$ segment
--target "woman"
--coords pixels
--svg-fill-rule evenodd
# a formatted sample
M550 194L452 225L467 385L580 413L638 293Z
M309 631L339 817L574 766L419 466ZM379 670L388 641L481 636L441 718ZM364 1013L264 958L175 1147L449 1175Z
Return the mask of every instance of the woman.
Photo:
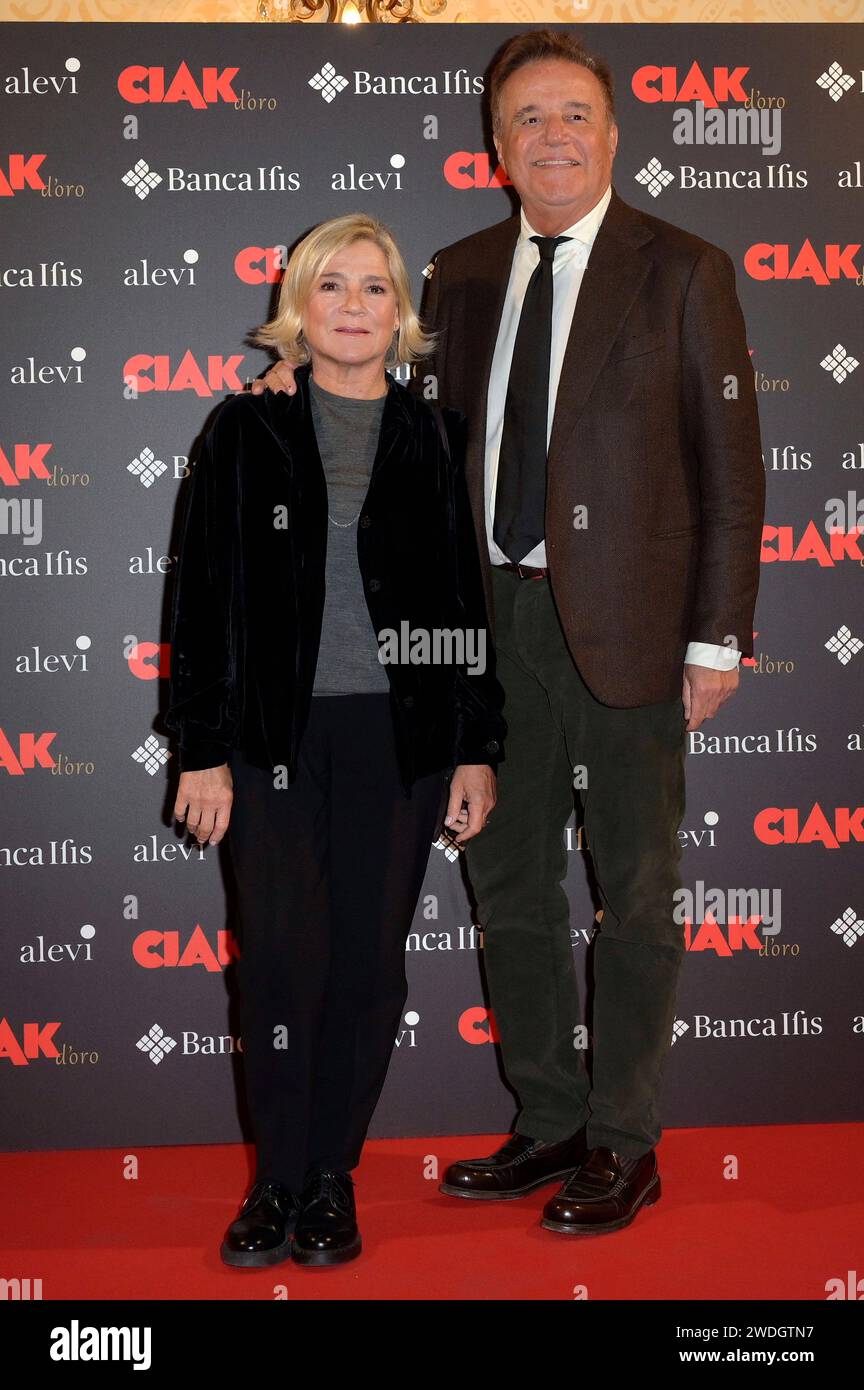
M296 395L240 393L219 405L190 483L172 604L172 667L166 724L179 735L181 774L174 813L203 845L227 839L236 877L242 936L238 970L246 1084L257 1154L255 1181L222 1243L222 1259L230 1265L336 1264L360 1252L352 1177L383 1082L407 995L404 946L445 802L452 839L461 845L481 829L495 802L495 774L505 728L486 625L481 576L462 467L466 421L456 411L439 412L395 380L386 367L422 357L430 347L412 307L406 269L390 231L371 217L350 214L320 225L297 246L284 273L277 313L256 338L298 363Z

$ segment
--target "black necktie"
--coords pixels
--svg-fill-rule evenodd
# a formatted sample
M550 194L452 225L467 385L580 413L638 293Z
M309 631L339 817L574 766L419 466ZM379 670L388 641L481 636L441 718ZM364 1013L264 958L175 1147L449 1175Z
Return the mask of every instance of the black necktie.
M497 475L493 535L495 541L512 562L518 563L543 539L546 489L547 433L553 294L553 261L557 245L572 238L531 236L541 256L526 289L516 335L506 397Z

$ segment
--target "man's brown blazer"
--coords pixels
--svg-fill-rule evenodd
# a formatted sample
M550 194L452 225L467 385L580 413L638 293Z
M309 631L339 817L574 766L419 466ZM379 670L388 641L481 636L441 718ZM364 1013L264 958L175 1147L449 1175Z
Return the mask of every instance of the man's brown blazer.
M590 691L606 705L633 707L680 697L686 647L691 640L726 645L751 656L765 487L754 379L730 256L697 236L623 203L614 189L585 268L562 366L548 456L545 538L549 580L571 654ZM423 305L423 325L441 335L434 355L417 368L412 388L429 393L434 375L441 404L461 409L469 421L466 473L493 637L494 615L484 513L484 447L489 376L520 221L519 214L443 249L436 258Z

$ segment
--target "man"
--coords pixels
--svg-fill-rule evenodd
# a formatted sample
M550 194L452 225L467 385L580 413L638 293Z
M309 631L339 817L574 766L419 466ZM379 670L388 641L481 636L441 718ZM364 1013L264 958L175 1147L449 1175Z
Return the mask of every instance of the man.
M471 425L466 470L509 733L488 829L465 848L483 938L485 967L506 1073L521 1103L516 1131L496 1154L450 1165L440 1190L474 1199L512 1199L552 1181L566 1180L544 1208L542 1226L561 1233L598 1233L622 1228L661 1194L655 1149L660 1137L659 1098L685 948L682 926L673 921L673 895L680 886L678 830L684 811L684 739L736 691L740 655L751 655L764 491L756 396L732 261L719 247L623 203L610 182L618 137L611 72L567 34L541 30L515 36L500 51L490 77L495 150L521 200L521 213L442 250L429 277L426 319L440 346L415 383L466 414ZM593 1046L590 1078L569 933L564 833L576 789L604 911L594 944ZM274 388L291 373L282 363L264 378ZM452 795L447 815L456 826L461 812Z

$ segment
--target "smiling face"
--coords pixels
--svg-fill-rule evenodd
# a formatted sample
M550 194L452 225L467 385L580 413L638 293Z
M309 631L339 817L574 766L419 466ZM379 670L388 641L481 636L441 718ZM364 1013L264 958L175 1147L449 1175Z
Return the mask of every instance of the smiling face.
M541 235L554 236L586 214L596 205L609 183L618 139L617 125L608 119L603 85L587 68L561 58L526 63L509 76L500 89L499 114L500 127L494 138L498 156L519 195L529 222Z
M353 242L330 257L323 271L312 284L302 316L303 333L311 355L314 370L316 364L342 368L382 366L399 322L396 293L385 254L375 242L363 238Z

